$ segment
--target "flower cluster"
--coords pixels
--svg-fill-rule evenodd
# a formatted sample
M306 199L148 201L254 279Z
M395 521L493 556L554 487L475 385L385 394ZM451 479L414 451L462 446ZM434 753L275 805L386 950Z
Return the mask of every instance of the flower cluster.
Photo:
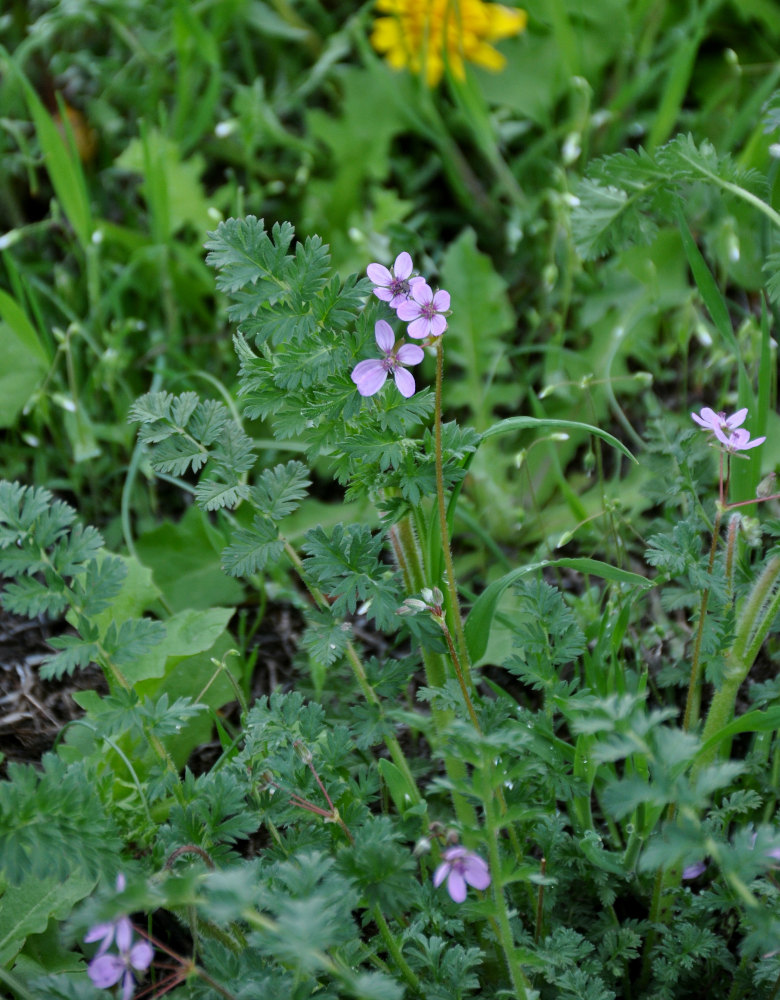
M378 263L369 264L367 275L374 284L374 295L395 310L397 318L409 324L407 331L409 337L419 340L436 340L447 328L446 314L450 306L450 294L443 290L433 291L423 277L413 274L413 262L408 252L402 252L397 257L391 270ZM375 325L375 338L382 357L359 362L350 375L362 396L371 396L380 390L389 375L393 376L396 386L404 397L410 397L415 391L414 377L406 370L406 366L418 364L424 359L423 351L419 346L396 342L392 326L385 320L379 320Z
M97 989L108 989L121 982L121 1000L130 1000L133 994L135 985L135 973L147 971L154 957L154 951L151 945L144 940L133 943L134 931L129 917L123 916L113 921L93 925L88 931L84 939L86 943L101 941L96 955L88 965L88 975ZM120 874L117 878L116 887L118 892L124 891L125 885L124 876ZM115 942L118 954L108 951Z
M704 407L699 414L691 413L691 417L698 425L711 432L729 454L754 448L765 442L766 437L762 436L751 440L749 431L742 427L748 413L747 408L743 408L728 416L723 412L717 413L708 407Z
M435 86L440 80L446 67L461 81L465 76L465 60L492 71L499 71L505 66L505 58L489 43L522 33L527 25L526 11L510 9L498 4L474 0L378 0L377 9L384 15L376 19L371 38L374 48L385 56L390 66L395 69L407 68L416 73L423 71L428 85Z

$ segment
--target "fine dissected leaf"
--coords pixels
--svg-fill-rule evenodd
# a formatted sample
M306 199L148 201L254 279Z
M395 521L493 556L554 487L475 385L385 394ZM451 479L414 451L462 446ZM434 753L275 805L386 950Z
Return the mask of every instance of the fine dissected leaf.
M222 565L224 570L232 576L248 576L265 568L269 563L274 564L281 556L285 543L280 539L277 526L265 516L255 515L251 528L240 529L233 533L231 544L222 552Z
M219 224L217 230L211 233L205 246L208 251L206 262L218 271L217 286L221 291L231 292L255 285L258 302L280 294L284 289L283 281L279 276L285 273L288 260L287 251L294 237L294 229L290 223L275 224L270 239L264 228L264 221L251 215L243 219L230 219Z
M253 504L259 513L275 521L279 521L297 509L300 501L306 496L307 487L311 485L306 466L297 461L290 461L284 465L280 464L264 471L251 491L251 497Z

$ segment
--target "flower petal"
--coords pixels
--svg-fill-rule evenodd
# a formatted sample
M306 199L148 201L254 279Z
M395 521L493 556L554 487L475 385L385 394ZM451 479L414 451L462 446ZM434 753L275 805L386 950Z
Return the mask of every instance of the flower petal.
M398 367L393 372L396 385L401 394L406 398L411 397L415 391L415 380L411 373L403 367Z
M361 396L370 396L378 392L385 383L388 373L382 361L378 359L370 359L357 363L351 374L351 379L356 385Z
M101 951L106 950L110 945L113 940L116 925L112 922L98 923L89 928L84 938L84 943L91 943L99 940L102 942L101 947Z
M451 865L446 861L443 861L436 869L433 876L433 884L435 888L440 886L451 869Z
M467 887L463 875L454 868L450 873L447 882L447 889L450 896L456 903L461 903L465 900L467 893Z
M399 254L395 261L393 270L396 278L403 280L410 276L413 266L413 262L409 253L405 251Z
M440 289L435 294L432 299L434 308L440 312L447 311L450 307L450 295L446 290Z
M395 342L395 336L391 327L387 321L379 319L375 325L375 338L378 345L385 354L389 354L392 350Z
M420 363L424 358L424 351L418 345L410 344L403 344L396 353L396 357L397 361L404 365L415 365Z
M121 993L122 1000L131 1000L134 990L135 982L131 971L127 969L122 980L122 995Z
M133 968L140 971L146 970L151 964L154 957L154 950L148 941L143 940L136 943L131 949L129 955L130 963Z
M413 320L420 316L420 305L410 300L407 300L398 305L396 313L399 319L405 322L408 322Z
M725 424L731 429L739 428L744 422L748 414L748 410L746 407L737 411L733 414L725 419Z
M461 864L461 868L465 881L476 889L483 890L490 886L491 878L487 863L478 855L471 853Z
M433 292L429 285L425 282L416 282L411 289L411 296L421 305L426 305L432 301L434 297Z
M388 287L394 278L388 268L383 265L376 263L368 264L367 270L367 274L370 280L376 284Z
M393 293L386 287L379 286L373 289L373 294L382 301L389 302L394 298Z
M127 952L131 947L133 936L133 931L132 924L128 917L124 916L116 922L116 941L117 947L120 952Z
M424 339L429 335L431 328L431 322L427 319L423 317L419 317L412 322L407 329L408 335L415 339Z
M88 966L88 975L97 989L107 989L117 983L125 970L125 964L119 956L112 954L104 954L94 959Z
M435 314L430 321L430 334L435 337L441 336L447 327L447 320L440 314Z

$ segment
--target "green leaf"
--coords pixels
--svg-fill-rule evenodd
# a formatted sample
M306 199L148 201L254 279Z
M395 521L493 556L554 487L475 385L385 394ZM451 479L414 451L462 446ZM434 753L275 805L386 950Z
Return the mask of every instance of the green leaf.
M63 880L55 875L42 878L38 876L29 876L19 885L6 888L0 900L0 964L4 965L10 962L22 946L27 936L44 932L51 918L62 920L67 918L75 904L89 895L96 883L96 877L78 871Z
M441 266L442 283L445 288L457 289L457 307L449 321L447 337L447 357L456 361L463 370L463 375L447 389L451 405L467 405L475 416L475 426L478 431L486 428L490 419L489 393L493 378L507 368L505 347L500 340L500 335L512 329L516 321L507 294L507 285L496 272L489 257L477 250L475 233L469 227L449 246Z
M557 428L582 431L596 435L618 450L626 457L638 465L638 461L634 456L618 439L600 428L580 422L558 419L521 416L506 418L491 426L480 435L480 441L499 435L510 433L527 428Z
M472 662L478 662L484 654L487 647L491 627L499 599L509 586L526 574L546 568L568 568L580 572L599 577L613 583L625 584L645 590L653 586L652 582L639 575L597 560L586 558L572 558L539 562L514 569L498 580L489 585L479 596L472 607L465 624L465 632L467 644Z
M146 679L162 677L172 665L182 659L210 649L222 634L234 612L233 608L214 607L207 610L186 609L166 620L164 637L150 649L143 651L122 671L132 685ZM190 696L194 692L185 692Z

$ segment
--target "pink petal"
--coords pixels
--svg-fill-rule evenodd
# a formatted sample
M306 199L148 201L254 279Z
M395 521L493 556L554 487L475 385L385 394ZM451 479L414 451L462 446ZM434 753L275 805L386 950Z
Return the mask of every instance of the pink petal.
M451 869L451 865L446 861L443 861L436 869L433 876L433 884L435 888L440 886Z
M441 314L435 314L430 321L430 331L431 335L436 337L441 336L447 327L447 321Z
M388 288L384 287L375 287L373 290L373 294L382 301L389 302L394 298L392 292Z
M132 924L128 917L122 917L117 921L116 928L116 941L117 947L120 952L125 952L129 950L132 942L133 934Z
M701 418L698 414L691 412L690 415L693 420L698 424L703 427L708 428L712 425L707 421Z
M381 350L387 354L391 352L395 342L395 336L393 331L388 322L384 320L378 320L375 325L375 335L376 341Z
M458 903L462 903L465 899L467 894L467 888L466 883L462 875L454 869L451 872L447 881L447 889L449 894L453 900Z
M390 271L383 265L376 263L368 264L367 270L367 274L370 280L376 284L387 286L392 282L393 277Z
M400 347L396 353L396 358L401 364L408 365L413 365L418 364L424 359L424 351L417 345L409 344L405 344Z
M417 339L423 339L427 337L431 328L431 322L427 319L423 317L419 317L412 322L407 329L407 332L410 337Z
M408 300L406 300L397 306L397 317L403 321L408 322L413 320L420 316L420 309L419 304Z
M434 296L431 288L424 282L416 282L411 288L411 295L420 305L426 305L432 301Z
M105 954L94 959L88 966L88 975L95 986L99 989L107 989L117 983L125 970L125 964L119 956L112 954Z
M396 278L403 280L409 277L411 273L413 265L412 259L408 252L403 251L399 254L395 261L393 270Z
M415 391L415 381L412 375L405 368L399 367L393 373L396 385L398 389L405 398L411 397Z
M444 290L438 290L433 297L433 302L434 308L438 311L447 311L450 307L450 294Z
M712 425L711 428L718 440L723 444L727 446L731 444L730 436L724 432L719 423Z
M154 955L154 950L150 944L146 941L138 941L131 949L129 954L131 966L137 970L145 970L151 965Z
M115 931L115 926L113 922L105 922L93 926L89 928L84 938L84 943L91 943L99 940L103 941L102 950L107 949L113 939Z
M484 890L490 885L491 877L487 864L479 855L471 854L462 864L462 871L466 882L475 888L480 890Z
M388 373L382 361L374 358L357 363L351 374L352 380L356 385L361 396L370 396L378 392L385 382Z
M748 414L748 410L746 407L737 411L726 419L725 424L731 429L739 428L744 422Z

